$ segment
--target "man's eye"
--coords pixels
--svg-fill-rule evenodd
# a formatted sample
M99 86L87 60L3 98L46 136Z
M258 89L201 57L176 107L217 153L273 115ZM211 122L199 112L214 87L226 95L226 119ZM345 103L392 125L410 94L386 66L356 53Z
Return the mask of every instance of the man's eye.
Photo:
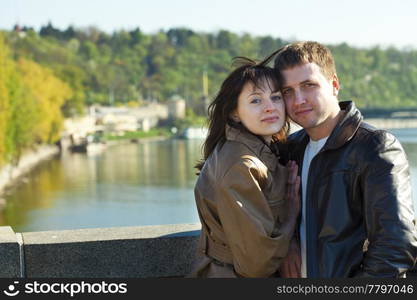
M289 95L291 91L292 90L286 89L288 90L283 90L282 93L284 95Z
M272 96L271 99L272 101L277 102L283 99L282 98L280 95L274 95L276 96Z
M305 86L308 87L313 87L316 85L313 83L306 83Z

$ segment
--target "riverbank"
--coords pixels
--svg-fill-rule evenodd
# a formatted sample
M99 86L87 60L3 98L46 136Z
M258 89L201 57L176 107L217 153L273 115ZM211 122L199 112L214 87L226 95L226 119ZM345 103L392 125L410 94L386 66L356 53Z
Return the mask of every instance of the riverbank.
M40 163L45 160L49 159L55 155L59 154L60 150L58 146L54 145L42 145L33 150L27 150L21 157L19 161L16 165L12 164L7 164L0 168L0 207L5 204L3 198L1 198L7 190L9 188L17 183L21 180L23 176L29 172Z
M152 129L146 132L142 131L133 131L131 132L129 131L122 134L106 133L101 137L102 141L109 142L109 141L126 140L130 140L134 141L139 140L146 140L155 139L155 138L159 139L162 137L169 138L173 136L173 134L169 129L165 128L152 128Z
M34 150L29 150L24 153L20 159L17 165L9 164L0 167L0 208L5 205L5 201L3 197L7 190L19 184L30 171L43 162L59 154L61 150L57 145L44 145L38 147ZM164 140L172 137L165 135L150 135L146 136L142 136L122 137L114 139L110 139L106 140L106 145L109 146L124 144ZM64 145L62 151L69 151Z

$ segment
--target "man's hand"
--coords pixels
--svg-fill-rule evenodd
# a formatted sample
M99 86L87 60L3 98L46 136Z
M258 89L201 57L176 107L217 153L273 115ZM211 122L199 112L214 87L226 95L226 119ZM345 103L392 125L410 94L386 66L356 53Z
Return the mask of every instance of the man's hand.
M282 261L279 269L280 275L283 278L300 278L301 276L301 261L300 248L298 244L298 242L294 237L291 241L287 255Z

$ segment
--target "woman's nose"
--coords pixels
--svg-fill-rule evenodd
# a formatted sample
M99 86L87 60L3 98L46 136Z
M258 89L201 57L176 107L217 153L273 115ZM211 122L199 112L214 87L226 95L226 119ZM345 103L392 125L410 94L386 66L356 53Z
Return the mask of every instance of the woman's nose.
M264 110L267 112L275 110L276 108L272 100L268 99L269 100L265 101L265 105Z

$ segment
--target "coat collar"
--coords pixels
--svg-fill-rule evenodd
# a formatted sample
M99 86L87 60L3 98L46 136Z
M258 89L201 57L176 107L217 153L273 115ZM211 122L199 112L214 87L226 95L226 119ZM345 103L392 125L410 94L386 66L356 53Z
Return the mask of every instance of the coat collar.
M334 149L338 148L342 146L352 138L358 129L363 119L363 118L360 112L352 101L346 101L338 103L342 111L342 114L338 123L331 133L327 142L324 148L327 149Z
M239 142L245 145L258 156L261 160L267 166L270 171L274 171L277 165L278 161L278 156L272 151L270 147L257 136L245 130L238 128L233 127L229 125L226 125L226 132L225 132L227 140Z

